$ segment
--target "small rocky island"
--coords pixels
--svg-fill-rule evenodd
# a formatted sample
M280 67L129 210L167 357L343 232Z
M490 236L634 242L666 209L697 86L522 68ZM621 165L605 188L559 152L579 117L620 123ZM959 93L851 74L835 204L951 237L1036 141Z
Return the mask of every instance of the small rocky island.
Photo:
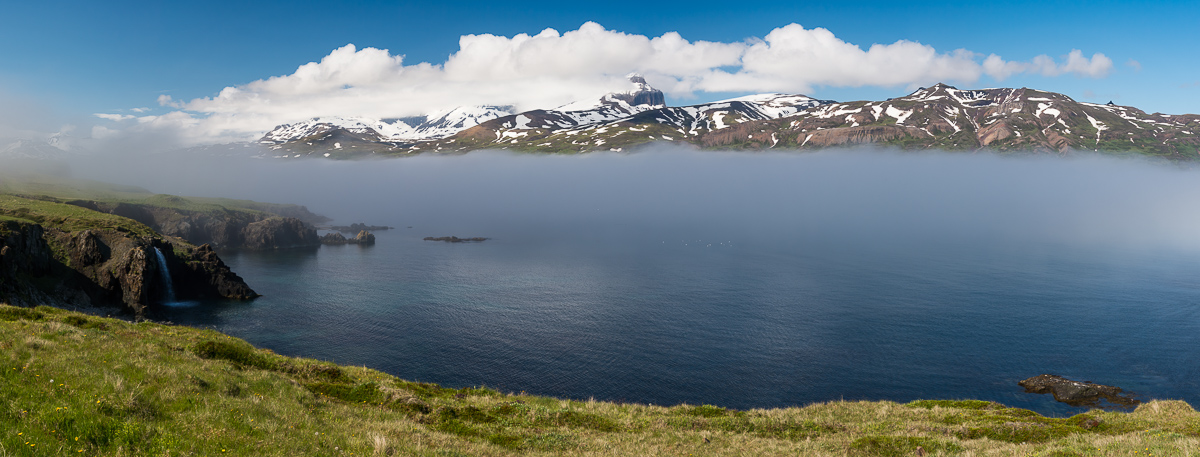
M375 244L375 237L370 231L362 230L355 236L351 238L347 238L338 232L330 232L320 237L321 244L328 245L342 245L347 244L370 245Z
M1051 393L1057 401L1074 406L1097 407L1102 400L1121 407L1131 407L1137 405L1141 401L1122 394L1124 390L1118 387L1071 380L1057 375L1043 374L1017 382L1020 386L1024 387L1026 392L1040 394Z
M488 240L489 238L482 237L460 238L453 236L445 236L443 237L426 237L422 240L427 241L439 241L451 243L474 242L480 242Z

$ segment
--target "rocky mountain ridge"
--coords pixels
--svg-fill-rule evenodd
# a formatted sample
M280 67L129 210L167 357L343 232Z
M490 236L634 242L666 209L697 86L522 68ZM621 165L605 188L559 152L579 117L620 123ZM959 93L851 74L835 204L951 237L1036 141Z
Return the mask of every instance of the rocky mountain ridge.
M604 95L600 102L577 103L550 110L535 110L495 117L446 137L412 141L382 142L372 139L379 135L340 129L314 141L288 140L272 144L287 157L319 156L350 159L364 155L402 156L423 153L458 153L481 149L505 149L530 152L565 153L624 150L651 142L675 142L716 149L813 149L861 144L875 144L909 149L988 150L1064 153L1073 149L1150 155L1176 160L1200 160L1200 115L1149 114L1134 107L1078 102L1065 95L1025 88L961 90L943 83L884 101L834 102L800 95L762 94L691 106L669 107L661 104L661 93L635 76L633 92Z

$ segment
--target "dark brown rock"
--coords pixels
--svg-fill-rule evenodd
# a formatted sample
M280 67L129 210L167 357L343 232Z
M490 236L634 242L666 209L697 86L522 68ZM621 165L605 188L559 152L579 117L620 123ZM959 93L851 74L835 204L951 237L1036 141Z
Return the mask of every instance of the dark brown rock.
M354 241L356 244L365 245L371 245L375 244L375 236L368 231L362 230L355 236Z
M165 296L165 281L169 279L176 289L178 300L189 300L208 298L249 299L258 295L222 262L209 245L197 247L177 239L138 236L116 230L98 229L69 232L55 228L45 229L39 224L7 221L0 224L0 300L17 305L47 305L80 308L120 307L136 315L142 315L148 307L161 302ZM164 272L157 260L156 249L162 252L167 268Z
M348 240L341 233L335 232L330 232L320 237L320 243L327 245L338 245L347 244Z
M1084 406L1093 407L1100 406L1101 400L1120 406L1132 406L1141 402L1122 394L1123 390L1118 387L1071 380L1057 375L1043 374L1017 382L1028 392L1040 394L1051 393L1057 401L1069 404L1073 406Z
M244 248L255 250L267 250L317 246L321 242L315 230L300 220L292 218L275 217L248 224L242 231Z
M176 255L166 255L169 264L176 263L180 266L179 273L183 277L177 277L176 282L180 297L197 298L222 298L243 300L256 298L260 295L254 291L220 259L210 245L205 244L197 247L184 247L187 257L176 262L171 261Z
M66 203L102 212L127 217L143 224L163 235L182 238L195 245L208 244L222 248L264 249L270 250L288 247L315 246L319 244L315 232L306 220L326 220L320 216L312 214L302 207L292 207L284 205L256 204L277 213L292 214L305 217L276 216L271 213L218 208L205 211L195 211L151 204L116 203L76 200ZM189 203L185 198L168 196L157 196L162 200L179 205ZM281 219L289 222L282 224L276 222L261 224L252 228L250 226L270 219Z
M480 242L488 240L490 238L481 237L463 238L459 238L455 236L447 236L443 237L426 237L422 239L425 241L439 241L451 243L472 242Z

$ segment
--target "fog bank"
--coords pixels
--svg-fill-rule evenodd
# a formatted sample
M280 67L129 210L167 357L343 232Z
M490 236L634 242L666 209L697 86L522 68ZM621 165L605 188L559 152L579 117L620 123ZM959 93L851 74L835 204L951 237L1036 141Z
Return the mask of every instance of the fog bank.
M351 161L244 159L162 155L74 164L75 176L141 186L158 193L237 198L308 205L309 209L341 221L414 227L430 235L543 237L609 237L806 242L895 243L945 240L972 243L1053 242L1180 249L1199 249L1200 219L1193 202L1200 201L1200 172L1136 160L1100 156L1052 157L1014 157L989 154L837 150L814 153L776 152L701 152L664 145L633 154L596 153L572 156L521 155L498 152L481 152L449 157L423 156L393 160Z

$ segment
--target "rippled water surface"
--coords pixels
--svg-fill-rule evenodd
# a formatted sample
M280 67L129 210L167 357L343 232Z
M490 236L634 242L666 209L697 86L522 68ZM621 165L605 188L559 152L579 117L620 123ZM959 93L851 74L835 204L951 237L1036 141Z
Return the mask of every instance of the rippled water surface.
M977 398L1061 415L1075 411L1046 397L1024 393L1015 381L1045 372L1120 386L1147 397L1200 401L1200 254L1194 202L1200 191L1200 175L1132 162L879 155L734 155L673 153L583 158L488 156L406 161L312 171L306 185L255 198L302 202L341 221L394 225L372 247L340 246L263 253L222 252L223 259L264 297L249 303L212 303L161 310L159 318L221 330L277 352L373 367L406 379L559 396L662 404L705 403L737 408L785 406L840 399ZM422 241L423 236L491 236L487 242L455 244ZM358 178L323 186L319 178L341 173Z

